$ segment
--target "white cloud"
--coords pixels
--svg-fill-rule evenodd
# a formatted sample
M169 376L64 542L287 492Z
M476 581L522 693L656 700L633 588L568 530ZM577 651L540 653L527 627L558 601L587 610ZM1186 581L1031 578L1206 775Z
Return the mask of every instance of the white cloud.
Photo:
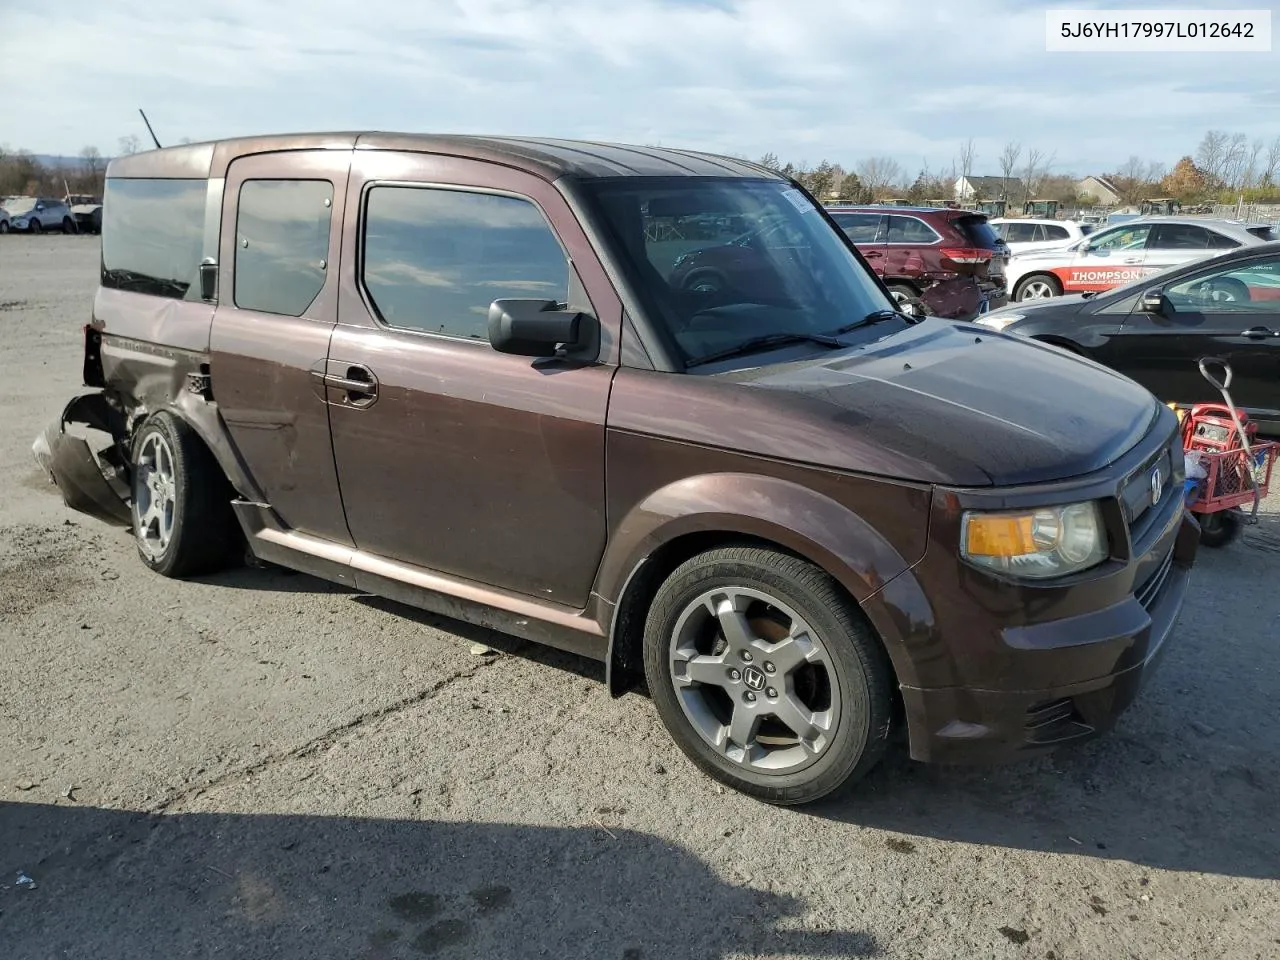
M767 151L813 163L825 157L851 165L863 156L888 154L912 170L925 158L935 167L948 165L962 138L978 140L978 169L994 169L1001 143L1010 137L1055 153L1060 165L1084 171L1117 166L1132 153L1172 163L1211 126L1269 138L1280 132L1274 55L1051 55L1044 51L1043 6L1023 0L913 0L912 4L758 0L718 3L671 0L438 0L416 4L401 0L222 0L214 9L172 0L0 0L0 35L58 37L58 56L0 61L0 90L6 91L0 142L41 152L74 153L91 142L110 155L123 134L147 135L135 110L142 105L165 142L295 130L356 129L533 134L675 145L755 156Z

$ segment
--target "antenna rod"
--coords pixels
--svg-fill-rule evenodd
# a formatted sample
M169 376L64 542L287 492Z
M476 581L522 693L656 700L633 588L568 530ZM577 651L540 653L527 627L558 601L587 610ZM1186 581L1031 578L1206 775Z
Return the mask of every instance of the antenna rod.
M139 111L146 126L157 149L161 149L161 145L153 130L145 113L140 107Z

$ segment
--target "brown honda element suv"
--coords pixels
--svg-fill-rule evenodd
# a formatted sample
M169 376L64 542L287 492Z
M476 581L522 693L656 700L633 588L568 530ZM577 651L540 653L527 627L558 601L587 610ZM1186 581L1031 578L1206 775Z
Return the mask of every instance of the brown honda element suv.
M278 136L181 146L114 159L106 171L101 276L84 342L84 393L34 444L68 506L132 528L143 563L171 578L211 572L246 555L605 661L612 693L644 685L675 742L710 776L771 803L802 804L854 782L880 758L894 729L905 726L911 756L925 761L989 761L1033 754L1104 731L1130 703L1163 650L1183 601L1200 531L1182 505L1182 457L1174 414L1131 380L1055 348L963 323L904 316L844 233L800 185L752 163L694 152L555 140L352 133ZM749 248L754 268L737 282L694 288L668 281L690 255L733 242ZM110 435L97 449L84 441L84 425Z

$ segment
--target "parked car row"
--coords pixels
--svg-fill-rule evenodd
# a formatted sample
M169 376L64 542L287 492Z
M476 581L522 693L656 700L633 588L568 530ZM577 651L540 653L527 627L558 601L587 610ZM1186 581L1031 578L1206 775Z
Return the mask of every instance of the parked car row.
M77 218L70 205L64 200L41 197L11 196L0 199L0 233L18 232L39 233L54 231L65 233L78 233ZM100 226L101 216L99 212L96 223Z

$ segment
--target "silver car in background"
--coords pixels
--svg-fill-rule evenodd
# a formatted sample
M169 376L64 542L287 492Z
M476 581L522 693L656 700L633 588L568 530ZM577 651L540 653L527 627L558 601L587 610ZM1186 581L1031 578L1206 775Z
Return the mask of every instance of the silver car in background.
M43 197L7 197L0 201L0 207L7 211L8 219L8 230L36 233L40 233L50 230L56 230L66 233L76 233L76 225L70 208L63 200Z

